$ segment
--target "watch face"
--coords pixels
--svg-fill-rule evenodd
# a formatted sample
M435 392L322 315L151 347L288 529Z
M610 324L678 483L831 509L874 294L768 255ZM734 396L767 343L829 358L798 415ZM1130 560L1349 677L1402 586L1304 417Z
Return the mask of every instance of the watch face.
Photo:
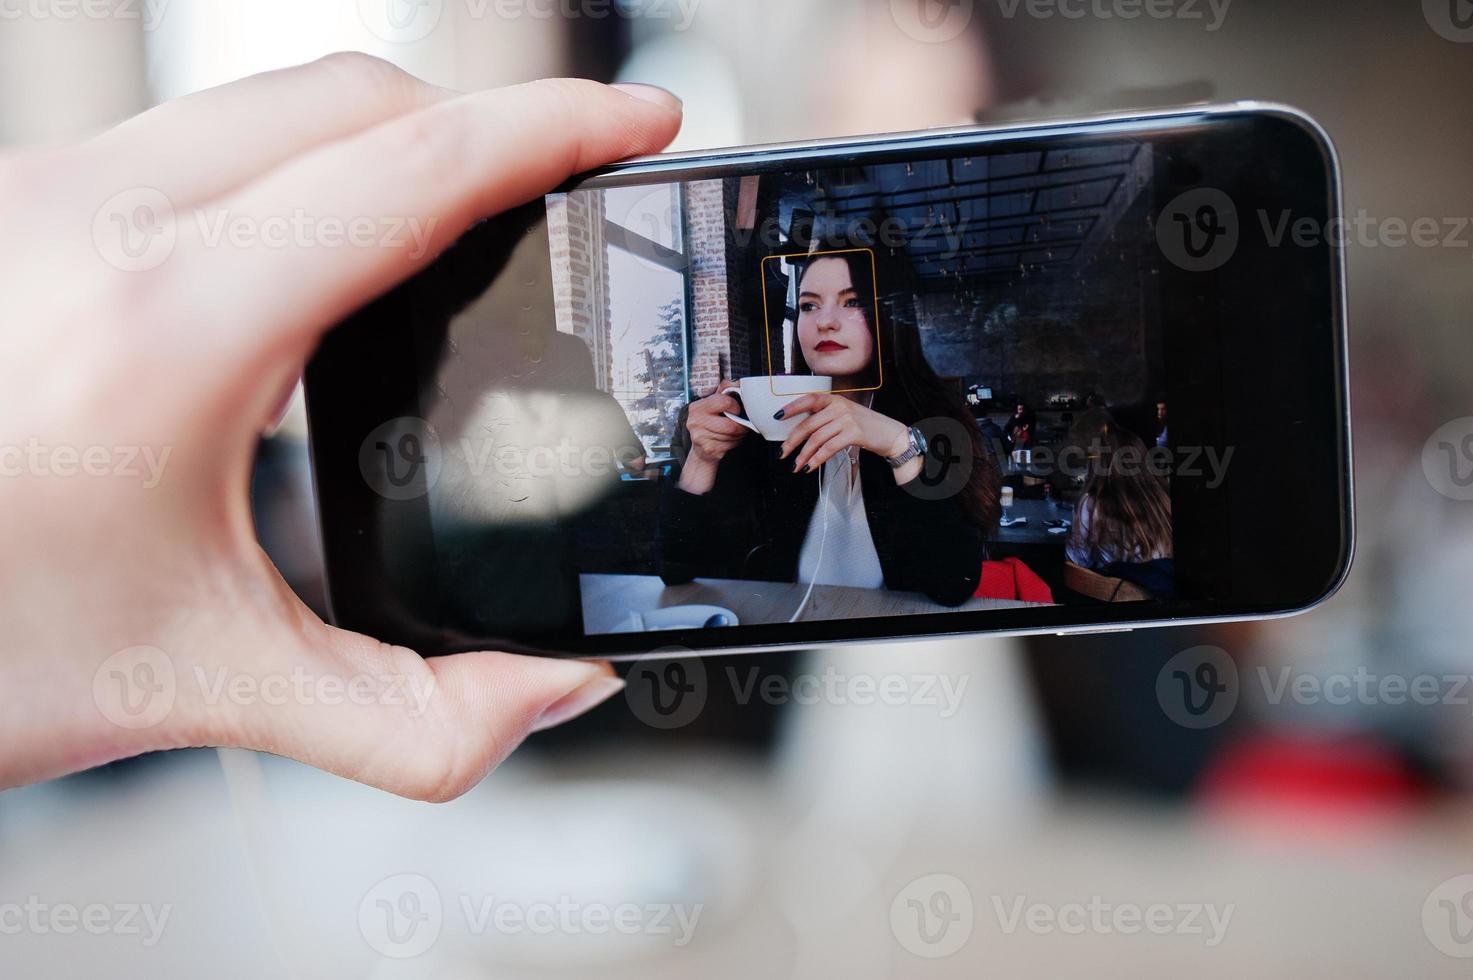
M912 427L910 431L911 446L917 455L922 455L926 453L929 447L927 438L921 430L917 427Z

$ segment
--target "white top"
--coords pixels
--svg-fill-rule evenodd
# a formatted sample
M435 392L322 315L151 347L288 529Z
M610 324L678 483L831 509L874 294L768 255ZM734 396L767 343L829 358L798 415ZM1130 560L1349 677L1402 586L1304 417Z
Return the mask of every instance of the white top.
M811 519L799 557L798 582L875 589L884 588L884 577L867 519L862 492L862 484L847 452L842 452L824 464L819 502Z

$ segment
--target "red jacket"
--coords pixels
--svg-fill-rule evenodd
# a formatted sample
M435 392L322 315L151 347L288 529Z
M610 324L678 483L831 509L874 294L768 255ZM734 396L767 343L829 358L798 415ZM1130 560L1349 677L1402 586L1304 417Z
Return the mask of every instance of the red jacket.
M1001 561L985 561L982 567L981 580L974 597L1024 601L1038 603L1053 604L1054 600L1049 586L1019 559L1011 557Z

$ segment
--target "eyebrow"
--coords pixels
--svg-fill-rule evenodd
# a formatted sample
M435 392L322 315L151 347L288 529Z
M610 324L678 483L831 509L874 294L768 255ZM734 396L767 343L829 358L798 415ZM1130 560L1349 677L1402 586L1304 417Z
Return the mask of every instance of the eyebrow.
M807 297L822 298L821 294L811 291L805 290L799 294L799 298ZM840 296L847 294L857 294L858 290L853 287L847 287L839 291Z

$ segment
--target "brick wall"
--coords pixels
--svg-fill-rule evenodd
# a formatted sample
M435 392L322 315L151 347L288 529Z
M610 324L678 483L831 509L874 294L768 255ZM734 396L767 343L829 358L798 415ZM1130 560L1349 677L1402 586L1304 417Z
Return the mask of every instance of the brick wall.
M733 234L732 223L739 187L738 179L691 182L684 191L687 226L687 254L690 260L692 349L690 353L691 386L697 395L704 395L715 389L724 370L728 377L738 378L752 373L751 348L762 341L749 335L746 292L736 284L756 279L739 275L739 263L747 261Z
M730 323L728 313L728 295L723 182L719 180L691 182L685 189L687 252L690 262L690 318L693 347L690 353L691 386L698 397L713 391L721 377L722 367L730 364Z
M598 388L608 391L612 369L611 319L607 278L606 244L603 231L603 196L597 192L576 192L571 194L554 196L549 202L548 221L552 261L555 314L559 331L572 334L584 341L592 353Z

